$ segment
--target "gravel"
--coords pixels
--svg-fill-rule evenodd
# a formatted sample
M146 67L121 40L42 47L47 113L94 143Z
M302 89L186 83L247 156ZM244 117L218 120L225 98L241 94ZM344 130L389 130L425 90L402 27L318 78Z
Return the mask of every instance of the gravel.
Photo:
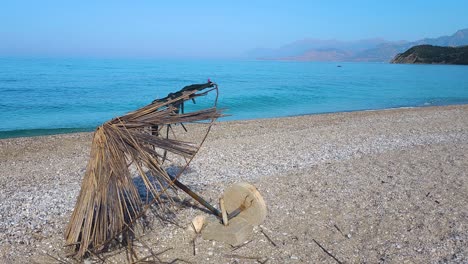
M421 263L438 262L468 263L468 105L314 115L286 118L215 123L209 137L181 180L214 202L229 183L248 181L257 186L268 204L270 214L262 227L256 227L250 243L234 252L226 245L196 238L197 255L193 255L192 241L194 235L180 226L186 226L194 216L203 213L197 209L184 207L177 211L177 225L157 222L141 241L150 245L155 253L172 248L159 256L164 260L170 261L179 258L197 263L254 262L244 257L255 256L270 263L299 262L335 262L316 242L343 262L379 262L400 263L406 261ZM5 139L0 142L0 263L23 263L33 260L40 263L56 262L55 257L64 259L67 252L63 248L63 231L74 206L86 166L92 134L88 132L40 137ZM107 259L119 263L126 255L122 253ZM263 235L262 231L275 241L276 247Z

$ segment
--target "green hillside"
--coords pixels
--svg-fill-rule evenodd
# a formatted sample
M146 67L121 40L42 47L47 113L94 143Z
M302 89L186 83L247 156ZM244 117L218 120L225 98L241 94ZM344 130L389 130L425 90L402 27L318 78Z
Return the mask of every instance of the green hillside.
M446 47L427 45L421 45L412 47L406 51L395 56L391 63L398 63L421 64L449 64L468 65L468 46L454 47Z

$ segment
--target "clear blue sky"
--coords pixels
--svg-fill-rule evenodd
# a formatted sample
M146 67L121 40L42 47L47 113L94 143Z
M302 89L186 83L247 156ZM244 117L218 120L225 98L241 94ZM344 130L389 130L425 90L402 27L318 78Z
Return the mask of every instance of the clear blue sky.
M2 2L0 6L0 56L29 56L144 57L233 57L253 48L261 47L274 48L295 40L307 38L351 40L379 37L391 40L415 40L427 37L434 37L453 34L456 30L468 27L468 0L462 0L431 0L354 1L350 0L334 1L254 1L201 1L108 1L100 0L63 1L12 0Z

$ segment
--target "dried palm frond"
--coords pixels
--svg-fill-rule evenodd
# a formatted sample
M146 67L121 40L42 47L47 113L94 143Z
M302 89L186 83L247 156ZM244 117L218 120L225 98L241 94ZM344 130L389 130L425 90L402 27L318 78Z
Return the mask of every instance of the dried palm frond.
M82 184L80 193L65 234L66 244L72 247L76 256L82 257L89 252L95 253L106 247L109 242L116 238L135 223L152 203L158 202L166 191L182 173L183 169L176 175L169 175L162 166L168 152L186 159L184 170L198 150L205 139L214 120L222 115L216 107L217 95L217 85L209 81L208 83L188 86L177 92L169 95L133 112L113 119L98 127L94 134L90 157ZM169 130L173 124L180 124L196 121L207 121L208 128L199 144L169 138ZM216 94L213 107L184 114L184 102L205 95L213 90ZM132 166L141 178L152 199L149 201L142 198L134 182L130 166ZM167 127L167 135L162 137L161 129Z

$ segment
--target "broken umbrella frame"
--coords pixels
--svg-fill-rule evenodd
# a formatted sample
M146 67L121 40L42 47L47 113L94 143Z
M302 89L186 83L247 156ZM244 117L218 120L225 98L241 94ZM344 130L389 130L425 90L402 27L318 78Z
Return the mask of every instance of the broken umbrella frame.
M153 101L153 103L166 102L175 98L179 97L185 91L196 90L200 91L212 85L213 88L199 94L194 94L187 99L192 101L194 104L196 103L195 98L199 96L206 96L209 92L214 91L216 92L216 96L214 104L215 108L217 106L218 94L218 85L210 81L204 85L193 85L184 87L183 89L175 93L171 93L166 97L161 99L157 99ZM182 183L175 177L171 177L173 184L183 191L211 212L217 217L222 220L223 216L221 211L217 209L203 198L188 187ZM185 110L185 102L186 100L180 100L169 104L175 108L174 113L180 113L184 114ZM233 211L227 214L228 221L240 214L245 208L242 204L240 207ZM160 130L159 126L151 126L151 135L160 135ZM166 139L170 138L169 137L169 132L171 124L166 124ZM187 130L182 122L180 124L187 133ZM166 157L166 151L164 154L163 163Z
M225 211L221 212L178 180L193 159L206 139L215 120L222 116L221 111L217 108L218 86L209 80L206 84L196 84L187 86L175 93L171 93L165 98L155 100L150 104L135 111L111 120L98 127L93 136L90 157L82 183L80 192L73 212L65 233L66 244L75 250L75 255L82 257L88 252L93 253L99 252L114 239L124 232L130 232L132 225L145 214L146 210L160 199L161 195L174 186L182 190L226 223L223 218ZM186 130L183 123L209 121L206 132L198 145L169 138L169 132L172 124L180 124ZM185 113L184 103L189 100L193 101L198 97L206 95L211 92L216 92L213 107L196 111ZM162 167L168 151L184 158L186 162L180 171L174 176L169 175ZM141 199L135 184L132 180L132 174L129 169L132 164L136 168L146 187L148 193L152 194L153 200L146 202ZM228 219L233 218L246 208L242 205L230 213ZM157 180L153 184L145 170ZM166 127L166 137L160 135L161 130ZM164 150L162 156L156 149Z

